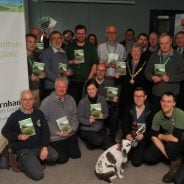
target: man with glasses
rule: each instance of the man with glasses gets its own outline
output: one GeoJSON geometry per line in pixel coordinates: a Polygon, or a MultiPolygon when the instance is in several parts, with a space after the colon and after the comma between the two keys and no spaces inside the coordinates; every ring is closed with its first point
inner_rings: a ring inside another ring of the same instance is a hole
{"type": "MultiPolygon", "coordinates": [[[[59,75],[59,67],[60,63],[68,65],[69,64],[67,56],[65,52],[61,47],[63,42],[63,36],[60,32],[56,31],[53,31],[50,35],[50,42],[51,46],[45,50],[44,49],[42,60],[43,63],[45,63],[45,67],[46,77],[44,82],[45,92],[45,96],[51,95],[50,94],[53,90],[54,92],[54,83],[57,77],[58,79],[59,75]]],[[[72,71],[71,69],[67,69],[66,72],[66,76],[70,76],[72,75],[72,71]]]]}
{"type": "Polygon", "coordinates": [[[116,62],[121,62],[125,61],[126,57],[126,52],[124,46],[117,42],[116,43],[117,33],[117,29],[115,26],[111,25],[110,25],[106,27],[106,37],[107,41],[103,43],[98,46],[98,54],[100,61],[100,63],[105,63],[107,68],[106,74],[106,78],[107,77],[114,79],[115,72],[116,62]]]}

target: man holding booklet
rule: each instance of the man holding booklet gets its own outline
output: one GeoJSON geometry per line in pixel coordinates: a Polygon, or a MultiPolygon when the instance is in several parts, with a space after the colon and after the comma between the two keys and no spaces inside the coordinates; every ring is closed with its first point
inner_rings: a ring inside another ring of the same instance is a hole
{"type": "Polygon", "coordinates": [[[72,71],[68,66],[68,58],[65,52],[61,47],[63,42],[63,36],[60,32],[56,31],[53,31],[50,35],[50,47],[44,50],[42,58],[42,62],[45,64],[45,68],[46,76],[44,83],[45,92],[45,96],[51,95],[50,94],[53,90],[54,92],[54,84],[56,79],[60,76],[68,76],[68,77],[72,75],[72,71]]]}
{"type": "Polygon", "coordinates": [[[46,160],[49,162],[55,162],[58,158],[58,154],[53,148],[49,146],[49,139],[50,135],[48,125],[46,121],[43,113],[39,110],[32,108],[35,102],[35,98],[30,90],[23,90],[20,97],[21,105],[20,109],[11,114],[2,130],[2,134],[8,139],[12,146],[13,151],[17,154],[17,161],[21,171],[25,173],[29,177],[34,180],[38,180],[42,179],[44,175],[42,169],[40,162],[46,160]]]}
{"type": "Polygon", "coordinates": [[[184,78],[184,61],[181,55],[172,49],[172,41],[171,36],[167,33],[162,33],[159,38],[159,40],[160,48],[158,52],[153,54],[150,59],[147,65],[145,70],[145,74],[147,79],[153,82],[152,95],[152,100],[151,98],[155,111],[156,111],[160,109],[160,100],[163,93],[167,91],[171,91],[172,92],[177,96],[179,92],[179,84],[184,78]]]}
{"type": "Polygon", "coordinates": [[[62,164],[67,162],[69,158],[77,158],[81,157],[81,153],[79,147],[76,132],[78,128],[79,123],[77,120],[77,109],[76,104],[72,96],[68,95],[67,93],[68,85],[68,81],[66,77],[60,77],[56,79],[55,84],[55,91],[54,91],[47,97],[42,101],[40,108],[43,112],[48,122],[49,127],[51,136],[50,138],[51,144],[52,147],[58,152],[59,156],[58,163],[62,164]]]}
{"type": "Polygon", "coordinates": [[[119,64],[124,62],[126,58],[126,52],[124,46],[119,43],[116,41],[117,37],[117,29],[115,26],[111,25],[110,25],[106,27],[106,33],[105,31],[106,37],[106,42],[102,43],[98,46],[98,54],[100,61],[100,63],[105,63],[107,68],[106,75],[108,77],[112,78],[112,80],[113,80],[115,73],[117,63],[119,64]]]}
{"type": "Polygon", "coordinates": [[[77,104],[78,104],[82,96],[82,91],[85,80],[92,78],[94,74],[96,67],[96,63],[97,65],[99,61],[97,52],[95,46],[91,45],[87,40],[87,28],[83,25],[76,25],[75,30],[75,40],[66,47],[66,51],[69,61],[70,66],[73,70],[73,74],[71,78],[69,89],[69,93],[75,100],[77,104]]]}
{"type": "Polygon", "coordinates": [[[34,105],[38,108],[40,103],[40,94],[39,90],[40,86],[40,79],[44,79],[45,78],[44,65],[43,63],[40,63],[38,56],[37,58],[35,53],[36,47],[36,37],[32,34],[27,34],[26,37],[26,41],[27,59],[28,70],[29,84],[29,88],[33,93],[35,97],[36,100],[34,105]]]}

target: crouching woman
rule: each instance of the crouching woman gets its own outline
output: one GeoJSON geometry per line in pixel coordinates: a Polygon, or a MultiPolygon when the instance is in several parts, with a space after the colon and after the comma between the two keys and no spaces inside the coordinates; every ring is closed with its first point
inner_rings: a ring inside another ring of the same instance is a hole
{"type": "Polygon", "coordinates": [[[141,165],[143,162],[144,153],[149,145],[150,139],[151,119],[151,115],[149,106],[145,103],[147,98],[147,96],[143,88],[139,87],[135,89],[133,96],[134,102],[131,106],[127,107],[123,116],[121,124],[123,136],[123,138],[132,141],[132,148],[130,152],[129,153],[129,158],[131,161],[133,166],[137,167],[141,165]]]}
{"type": "Polygon", "coordinates": [[[99,148],[106,149],[112,145],[110,138],[107,135],[106,131],[104,127],[104,121],[108,116],[108,109],[106,101],[106,99],[98,94],[98,83],[93,79],[91,79],[87,81],[85,90],[87,95],[79,102],[78,109],[78,120],[80,123],[80,136],[82,140],[84,140],[85,143],[88,149],[92,149],[99,148]]]}

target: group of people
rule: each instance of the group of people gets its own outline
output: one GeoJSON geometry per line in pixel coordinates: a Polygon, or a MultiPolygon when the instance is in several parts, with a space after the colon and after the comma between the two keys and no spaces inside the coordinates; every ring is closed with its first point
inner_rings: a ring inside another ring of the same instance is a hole
{"type": "MultiPolygon", "coordinates": [[[[87,28],[83,25],[77,25],[75,28],[75,39],[72,39],[74,35],[72,31],[66,30],[63,34],[57,31],[53,31],[49,36],[45,35],[43,50],[37,47],[41,34],[37,28],[32,29],[30,34],[26,34],[27,57],[29,80],[29,85],[30,89],[22,92],[20,97],[21,107],[9,117],[1,133],[11,142],[13,151],[17,154],[17,161],[20,168],[26,175],[35,180],[43,179],[42,162],[63,164],[70,158],[80,158],[81,154],[78,142],[78,136],[84,141],[88,149],[93,150],[97,148],[106,149],[115,143],[116,139],[121,138],[127,139],[132,141],[132,148],[129,155],[132,165],[137,167],[144,163],[151,165],[161,161],[170,165],[170,170],[163,178],[164,183],[174,182],[178,184],[182,184],[184,180],[182,173],[184,169],[182,160],[184,148],[184,125],[183,120],[184,112],[177,107],[184,109],[184,98],[182,93],[184,89],[183,83],[184,79],[184,32],[178,32],[175,36],[175,48],[173,48],[173,44],[171,36],[167,33],[163,33],[160,35],[153,33],[149,35],[142,33],[135,39],[134,30],[128,28],[124,41],[120,43],[117,42],[117,29],[114,25],[107,26],[105,32],[106,38],[106,42],[96,45],[97,42],[91,43],[87,39],[87,28]],[[44,69],[38,76],[33,71],[36,62],[44,63],[44,69]],[[22,129],[22,123],[31,126],[34,133],[25,134],[22,129]],[[120,129],[121,137],[117,135],[117,129],[120,129]],[[118,64],[123,65],[120,71],[117,67],[118,64]],[[60,66],[65,66],[63,70],[61,75],[60,66]]],[[[98,41],[93,34],[88,37],[94,37],[92,40],[98,41]]]]}

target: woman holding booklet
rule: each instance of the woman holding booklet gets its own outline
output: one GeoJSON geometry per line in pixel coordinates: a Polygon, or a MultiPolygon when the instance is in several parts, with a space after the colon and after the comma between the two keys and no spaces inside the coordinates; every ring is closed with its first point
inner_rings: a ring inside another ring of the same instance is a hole
{"type": "Polygon", "coordinates": [[[131,49],[130,53],[130,57],[127,59],[126,64],[126,75],[124,75],[119,78],[120,75],[119,76],[117,71],[116,75],[117,76],[115,77],[120,79],[121,85],[122,87],[120,97],[120,110],[123,110],[123,112],[125,108],[133,102],[133,94],[134,90],[138,87],[143,87],[149,96],[149,94],[151,90],[151,83],[145,78],[144,73],[145,68],[147,63],[147,60],[145,60],[141,57],[142,51],[141,45],[137,44],[139,43],[134,43],[131,49]]]}
{"type": "Polygon", "coordinates": [[[150,144],[151,128],[151,112],[149,107],[146,103],[147,96],[143,88],[139,87],[137,88],[136,88],[133,95],[134,103],[133,103],[126,108],[125,112],[122,117],[121,127],[122,129],[123,138],[132,141],[132,148],[130,152],[129,153],[129,159],[131,159],[132,165],[136,167],[140,166],[143,163],[144,153],[149,145],[150,144]]]}
{"type": "Polygon", "coordinates": [[[87,95],[79,102],[78,109],[78,120],[80,123],[80,136],[84,141],[86,144],[87,148],[91,150],[97,148],[101,148],[105,150],[106,149],[112,145],[111,139],[108,137],[105,129],[103,123],[104,125],[104,121],[108,116],[108,109],[105,97],[99,95],[98,92],[98,83],[93,79],[91,79],[87,81],[85,90],[87,95]]]}

